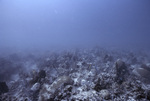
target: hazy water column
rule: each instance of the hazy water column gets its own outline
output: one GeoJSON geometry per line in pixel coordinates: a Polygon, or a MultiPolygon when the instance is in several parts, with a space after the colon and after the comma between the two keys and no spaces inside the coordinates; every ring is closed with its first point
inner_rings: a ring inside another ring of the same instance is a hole
{"type": "Polygon", "coordinates": [[[149,43],[150,29],[150,5],[149,7],[150,1],[148,0],[143,1],[139,0],[127,0],[121,1],[113,0],[114,1],[103,0],[54,0],[49,1],[47,0],[43,1],[39,0],[1,0],[0,3],[0,45],[4,47],[29,48],[46,48],[55,46],[58,47],[63,46],[86,45],[93,45],[97,44],[104,45],[118,45],[122,46],[131,45],[135,46],[136,45],[142,45],[140,46],[146,45],[146,48],[149,43]]]}

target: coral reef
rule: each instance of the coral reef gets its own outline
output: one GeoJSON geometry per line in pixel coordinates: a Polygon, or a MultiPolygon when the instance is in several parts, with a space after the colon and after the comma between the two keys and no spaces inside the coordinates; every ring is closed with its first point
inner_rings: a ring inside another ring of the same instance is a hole
{"type": "Polygon", "coordinates": [[[0,58],[0,68],[5,67],[5,69],[0,72],[0,101],[150,101],[150,58],[150,54],[147,52],[143,52],[133,51],[114,49],[107,49],[96,47],[89,49],[80,49],[64,50],[56,52],[52,52],[42,55],[38,56],[30,55],[25,56],[21,56],[14,54],[9,56],[9,58],[0,58]],[[8,70],[10,65],[15,71],[11,72],[12,69],[8,70]],[[11,74],[6,75],[7,70],[11,74]],[[14,59],[13,62],[9,59],[14,59]],[[7,80],[4,79],[7,78],[7,80]]]}

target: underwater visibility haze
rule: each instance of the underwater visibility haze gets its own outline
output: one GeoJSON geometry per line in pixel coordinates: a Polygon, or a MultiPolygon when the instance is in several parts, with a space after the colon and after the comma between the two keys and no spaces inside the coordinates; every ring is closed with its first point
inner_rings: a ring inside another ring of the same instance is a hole
{"type": "Polygon", "coordinates": [[[140,1],[142,0],[125,0],[121,1],[113,0],[115,1],[101,0],[93,0],[95,1],[89,0],[43,0],[45,1],[37,0],[0,0],[0,43],[1,47],[22,48],[46,48],[55,47],[87,45],[88,46],[92,45],[113,46],[140,46],[149,47],[150,27],[150,1],[148,0],[140,1]]]}
{"type": "Polygon", "coordinates": [[[0,0],[0,101],[150,101],[150,0],[0,0]]]}

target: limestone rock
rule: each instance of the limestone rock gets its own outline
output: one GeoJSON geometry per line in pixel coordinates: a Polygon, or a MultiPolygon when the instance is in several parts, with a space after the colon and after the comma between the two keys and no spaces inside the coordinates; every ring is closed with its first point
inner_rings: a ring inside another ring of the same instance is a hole
{"type": "Polygon", "coordinates": [[[44,84],[39,94],[39,98],[38,101],[42,101],[51,100],[49,99],[56,97],[54,96],[56,92],[57,93],[56,91],[60,88],[64,86],[64,85],[73,84],[73,80],[68,76],[62,76],[60,77],[56,80],[50,85],[48,84],[44,84]]]}
{"type": "Polygon", "coordinates": [[[32,86],[31,90],[34,91],[35,91],[39,90],[40,86],[40,83],[36,83],[32,86]]]}
{"type": "Polygon", "coordinates": [[[100,97],[104,98],[105,99],[109,99],[110,95],[109,91],[105,89],[101,90],[99,93],[100,97]]]}
{"type": "Polygon", "coordinates": [[[123,60],[118,59],[115,64],[116,74],[116,80],[118,83],[122,83],[125,79],[126,77],[125,76],[129,74],[129,72],[127,66],[126,67],[125,62],[121,61],[123,60]]]}

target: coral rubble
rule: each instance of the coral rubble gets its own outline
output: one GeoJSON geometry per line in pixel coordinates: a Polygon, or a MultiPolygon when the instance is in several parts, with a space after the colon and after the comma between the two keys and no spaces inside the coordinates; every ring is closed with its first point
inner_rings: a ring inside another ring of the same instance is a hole
{"type": "Polygon", "coordinates": [[[121,50],[107,49],[97,47],[90,49],[79,49],[62,51],[56,52],[48,53],[42,56],[25,56],[25,57],[12,54],[9,58],[0,58],[0,68],[5,67],[0,73],[1,78],[0,79],[0,101],[150,101],[150,66],[149,64],[150,60],[149,53],[144,52],[144,53],[140,52],[140,55],[136,50],[134,53],[126,50],[125,51],[121,50]],[[14,72],[10,72],[13,68],[14,72]],[[15,59],[12,62],[11,59],[15,59]],[[7,70],[9,74],[7,76],[7,70]],[[147,54],[146,56],[142,54],[147,54]],[[12,67],[10,69],[7,67],[12,67]]]}

